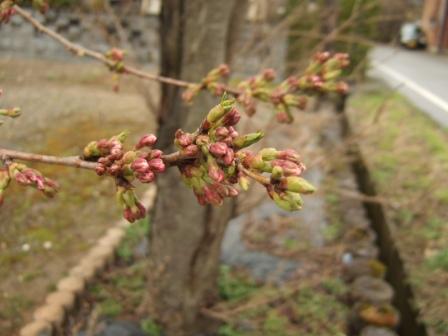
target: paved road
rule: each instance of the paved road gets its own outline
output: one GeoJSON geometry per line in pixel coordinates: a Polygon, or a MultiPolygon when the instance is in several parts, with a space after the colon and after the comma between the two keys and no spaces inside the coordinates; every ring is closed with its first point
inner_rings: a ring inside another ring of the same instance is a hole
{"type": "Polygon", "coordinates": [[[410,99],[414,104],[425,112],[438,123],[448,128],[448,57],[430,54],[422,51],[407,50],[399,48],[394,48],[382,46],[376,48],[371,52],[370,56],[372,67],[368,74],[372,77],[380,78],[393,88],[395,88],[410,99]]]}

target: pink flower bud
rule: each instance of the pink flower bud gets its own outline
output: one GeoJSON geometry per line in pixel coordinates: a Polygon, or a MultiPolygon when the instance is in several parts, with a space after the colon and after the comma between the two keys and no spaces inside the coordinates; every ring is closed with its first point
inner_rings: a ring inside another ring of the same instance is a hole
{"type": "Polygon", "coordinates": [[[227,77],[230,73],[230,69],[229,65],[225,64],[221,64],[220,66],[219,64],[218,70],[219,74],[223,77],[227,77]]]}
{"type": "Polygon", "coordinates": [[[326,52],[319,52],[314,55],[314,60],[322,64],[326,62],[326,61],[330,59],[331,54],[329,52],[325,51],[326,52]]]}
{"type": "Polygon", "coordinates": [[[221,142],[217,142],[212,144],[211,144],[209,148],[210,153],[218,157],[223,156],[225,155],[228,149],[228,147],[225,143],[221,142]]]}
{"type": "Polygon", "coordinates": [[[223,161],[224,165],[229,166],[233,163],[234,159],[234,152],[233,150],[229,148],[226,153],[223,159],[223,161]]]}
{"type": "Polygon", "coordinates": [[[223,137],[223,138],[227,136],[228,134],[229,136],[229,129],[225,127],[218,127],[216,130],[215,135],[218,137],[223,137]]]}
{"type": "Polygon", "coordinates": [[[163,154],[163,152],[161,150],[155,149],[151,151],[149,157],[151,159],[157,158],[161,158],[163,154]]]}
{"type": "Polygon", "coordinates": [[[135,222],[134,214],[132,212],[130,208],[126,208],[124,211],[123,216],[125,219],[131,223],[135,222]]]}
{"type": "Polygon", "coordinates": [[[262,72],[262,77],[267,81],[271,81],[275,79],[276,75],[276,73],[274,69],[270,68],[266,69],[262,72]]]}
{"type": "Polygon", "coordinates": [[[271,94],[270,99],[273,104],[279,104],[282,102],[285,95],[285,92],[281,89],[275,89],[271,94]]]}
{"type": "Polygon", "coordinates": [[[121,172],[122,168],[120,164],[116,163],[114,163],[109,167],[108,172],[110,175],[115,176],[119,174],[121,172]]]}
{"type": "Polygon", "coordinates": [[[277,166],[281,167],[285,176],[299,176],[304,170],[302,165],[298,165],[293,162],[290,161],[277,159],[272,161],[272,167],[277,166]]]}
{"type": "Polygon", "coordinates": [[[185,147],[193,143],[193,137],[191,134],[183,132],[183,131],[179,129],[179,130],[176,131],[175,137],[177,142],[181,147],[185,147]]]}
{"type": "Polygon", "coordinates": [[[137,159],[133,161],[131,165],[131,169],[138,173],[142,174],[147,172],[150,168],[150,167],[147,160],[143,158],[137,158],[137,159]]]}
{"type": "Polygon", "coordinates": [[[123,61],[124,57],[124,51],[116,48],[112,48],[108,53],[109,58],[114,61],[123,61]]]}
{"type": "Polygon", "coordinates": [[[236,125],[239,121],[241,117],[241,116],[237,109],[236,108],[232,108],[232,110],[225,115],[223,119],[223,125],[226,126],[232,126],[236,125]]]}
{"type": "Polygon", "coordinates": [[[221,205],[223,202],[223,200],[221,196],[219,195],[217,191],[208,186],[204,187],[204,197],[206,202],[215,205],[221,205]]]}
{"type": "Polygon", "coordinates": [[[105,166],[101,164],[98,164],[95,169],[95,171],[97,174],[97,175],[101,176],[105,174],[106,170],[105,166]]]}
{"type": "Polygon", "coordinates": [[[155,176],[154,172],[150,170],[144,173],[140,174],[137,175],[137,178],[143,183],[150,183],[154,181],[155,177],[155,176]]]}
{"type": "Polygon", "coordinates": [[[285,149],[287,150],[278,151],[276,154],[276,158],[279,159],[284,160],[291,161],[295,163],[300,163],[300,157],[298,153],[295,150],[291,149],[285,149]]]}
{"type": "Polygon", "coordinates": [[[291,88],[296,89],[299,87],[299,80],[294,76],[290,76],[289,78],[288,76],[287,82],[291,88]]]}
{"type": "Polygon", "coordinates": [[[199,152],[199,147],[196,145],[193,144],[188,146],[184,148],[183,148],[182,152],[184,155],[193,157],[197,155],[199,152]]]}
{"type": "Polygon", "coordinates": [[[165,165],[162,159],[158,158],[154,158],[156,159],[151,159],[149,162],[149,166],[152,171],[157,172],[159,173],[164,171],[165,169],[165,165]]]}
{"type": "Polygon", "coordinates": [[[235,188],[231,186],[229,186],[228,189],[229,193],[229,197],[235,197],[239,195],[239,191],[235,188]]]}
{"type": "Polygon", "coordinates": [[[232,138],[236,138],[239,134],[238,133],[235,129],[235,128],[231,126],[229,127],[228,128],[229,132],[229,136],[232,138]]]}
{"type": "Polygon", "coordinates": [[[153,146],[156,142],[157,141],[157,137],[155,135],[151,134],[147,134],[142,137],[137,144],[136,147],[138,149],[145,147],[149,147],[153,146]]]}
{"type": "Polygon", "coordinates": [[[224,171],[220,169],[217,165],[209,165],[208,170],[208,174],[210,178],[217,182],[221,182],[224,180],[225,176],[224,171]]]}

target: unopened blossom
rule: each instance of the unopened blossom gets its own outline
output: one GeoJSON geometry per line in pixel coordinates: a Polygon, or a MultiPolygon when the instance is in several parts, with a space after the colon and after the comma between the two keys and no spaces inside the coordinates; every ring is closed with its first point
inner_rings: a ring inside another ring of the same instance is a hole
{"type": "Polygon", "coordinates": [[[154,145],[157,141],[157,137],[155,135],[151,134],[146,134],[148,135],[144,135],[138,142],[136,146],[136,149],[140,149],[144,147],[150,147],[154,145]]]}

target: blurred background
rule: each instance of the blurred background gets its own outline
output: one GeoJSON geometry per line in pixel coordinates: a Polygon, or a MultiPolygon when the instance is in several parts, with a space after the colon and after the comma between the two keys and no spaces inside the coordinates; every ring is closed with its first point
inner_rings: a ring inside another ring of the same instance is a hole
{"type": "MultiPolygon", "coordinates": [[[[246,130],[267,129],[262,146],[297,148],[308,167],[307,178],[319,188],[316,194],[305,198],[304,211],[291,215],[277,209],[257,186],[239,197],[236,212],[227,229],[222,248],[218,302],[214,308],[220,322],[218,336],[259,335],[403,335],[448,335],[448,89],[448,0],[249,0],[238,14],[244,18],[234,28],[228,57],[232,66],[231,84],[272,67],[281,79],[302,71],[316,52],[324,50],[349,53],[352,62],[344,75],[351,88],[343,97],[318,96],[312,99],[306,111],[297,112],[292,126],[273,123],[269,107],[261,105],[259,113],[241,126],[246,130]],[[374,291],[356,278],[366,272],[369,276],[383,278],[387,289],[377,289],[380,296],[391,287],[396,295],[377,306],[359,300],[355,290],[374,291]],[[363,246],[364,255],[352,246],[363,246]],[[360,263],[352,264],[358,252],[360,263]]],[[[0,25],[0,85],[3,89],[0,106],[21,106],[24,115],[0,127],[1,147],[58,155],[77,155],[87,142],[130,130],[132,143],[142,134],[156,131],[160,85],[110,73],[106,67],[88,59],[76,57],[55,41],[39,32],[16,14],[9,23],[0,25]]],[[[120,211],[111,205],[114,192],[113,183],[88,172],[35,164],[44,174],[57,179],[62,186],[57,198],[48,201],[33,191],[14,186],[0,211],[0,335],[16,335],[60,279],[120,217],[120,211]]],[[[126,62],[156,74],[161,63],[159,29],[162,0],[54,0],[45,15],[24,4],[37,20],[75,43],[104,53],[114,47],[126,50],[126,62]]],[[[145,290],[150,219],[132,225],[117,251],[118,263],[96,278],[84,294],[76,312],[71,315],[62,335],[118,335],[162,335],[156,323],[140,311],[145,290]]]]}

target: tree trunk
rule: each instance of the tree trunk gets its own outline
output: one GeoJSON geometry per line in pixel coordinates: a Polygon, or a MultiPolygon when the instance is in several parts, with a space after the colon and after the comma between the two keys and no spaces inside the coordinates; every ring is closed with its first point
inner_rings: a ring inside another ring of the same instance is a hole
{"type": "MultiPolygon", "coordinates": [[[[150,238],[150,267],[148,279],[149,312],[166,330],[167,335],[192,335],[204,326],[200,317],[200,309],[209,305],[216,299],[217,291],[216,283],[219,269],[220,248],[226,226],[233,213],[234,202],[227,200],[221,208],[203,207],[198,204],[191,190],[182,183],[179,172],[175,169],[170,170],[158,178],[158,193],[150,238]]],[[[161,19],[161,75],[193,81],[198,81],[211,69],[224,62],[226,55],[230,17],[234,6],[243,1],[231,0],[163,0],[161,19]]],[[[192,106],[185,106],[180,97],[181,91],[174,87],[164,85],[162,89],[161,106],[159,116],[160,127],[158,133],[160,149],[171,150],[175,130],[181,128],[187,131],[194,131],[209,110],[218,100],[205,93],[199,95],[192,106]]]]}

